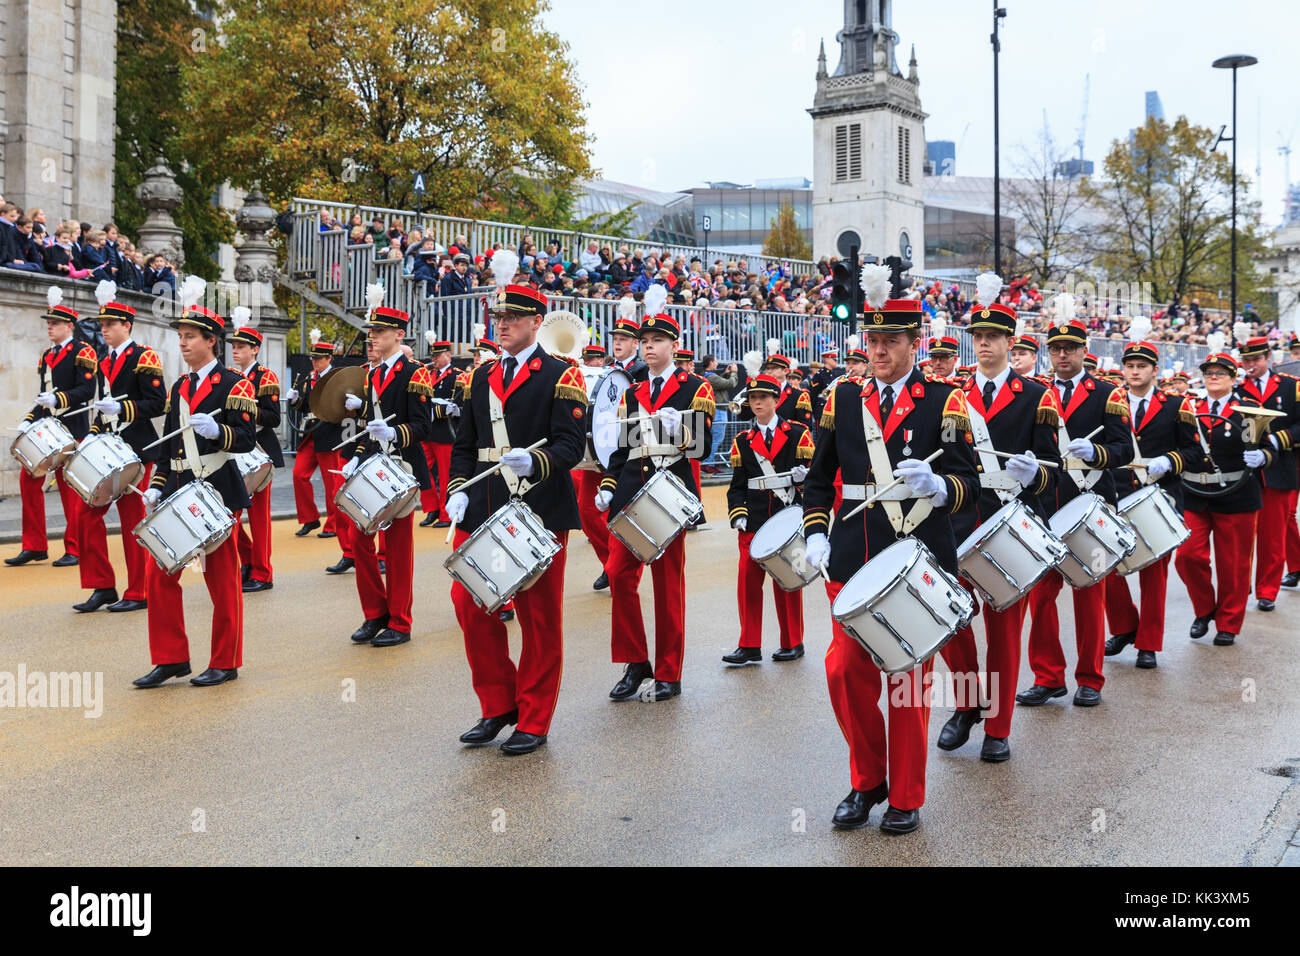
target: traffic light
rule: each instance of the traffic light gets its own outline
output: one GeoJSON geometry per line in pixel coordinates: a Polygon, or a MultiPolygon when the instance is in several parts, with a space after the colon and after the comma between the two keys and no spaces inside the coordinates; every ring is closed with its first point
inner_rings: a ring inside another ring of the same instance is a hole
{"type": "Polygon", "coordinates": [[[862,293],[860,285],[860,266],[857,247],[851,247],[850,256],[839,260],[832,265],[831,313],[833,320],[845,323],[852,323],[862,310],[862,293]]]}
{"type": "Polygon", "coordinates": [[[898,256],[888,256],[882,262],[890,269],[891,298],[900,298],[904,289],[903,277],[912,267],[911,259],[905,259],[898,256]]]}

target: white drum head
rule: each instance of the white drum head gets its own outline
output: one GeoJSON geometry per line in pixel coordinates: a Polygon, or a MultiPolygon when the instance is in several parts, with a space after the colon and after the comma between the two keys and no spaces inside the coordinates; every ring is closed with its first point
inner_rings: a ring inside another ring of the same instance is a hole
{"type": "Polygon", "coordinates": [[[1049,527],[1058,537],[1067,534],[1082,522],[1099,501],[1105,501],[1095,494],[1087,493],[1074,498],[1049,518],[1049,527]]]}
{"type": "Polygon", "coordinates": [[[611,457],[618,446],[621,431],[618,413],[623,394],[632,384],[626,372],[620,369],[610,369],[591,386],[590,397],[590,406],[592,445],[596,455],[603,467],[608,468],[611,457]]]}
{"type": "Polygon", "coordinates": [[[789,506],[767,520],[755,534],[750,543],[750,555],[756,561],[776,553],[802,528],[803,512],[801,506],[789,506]]]}

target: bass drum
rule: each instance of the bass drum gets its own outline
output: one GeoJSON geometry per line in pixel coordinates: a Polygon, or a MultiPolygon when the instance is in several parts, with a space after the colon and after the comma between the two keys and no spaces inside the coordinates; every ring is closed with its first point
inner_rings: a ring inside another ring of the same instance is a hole
{"type": "Polygon", "coordinates": [[[619,445],[622,421],[617,417],[623,394],[633,383],[625,371],[611,368],[593,383],[589,384],[591,446],[602,468],[608,469],[610,460],[619,445]]]}

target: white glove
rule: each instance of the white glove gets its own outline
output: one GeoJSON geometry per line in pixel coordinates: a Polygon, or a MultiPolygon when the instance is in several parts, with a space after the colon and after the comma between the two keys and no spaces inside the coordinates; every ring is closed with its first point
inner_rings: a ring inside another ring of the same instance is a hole
{"type": "Polygon", "coordinates": [[[933,472],[928,462],[918,459],[905,459],[899,463],[893,473],[895,477],[901,477],[907,486],[913,493],[922,497],[931,497],[945,491],[943,483],[933,472]]]}
{"type": "Polygon", "coordinates": [[[745,532],[747,529],[747,520],[743,517],[739,517],[732,522],[732,527],[741,532],[745,532]]]}
{"type": "Polygon", "coordinates": [[[345,408],[349,411],[355,411],[364,406],[364,400],[349,392],[346,393],[345,408]]]}
{"type": "Polygon", "coordinates": [[[1084,438],[1076,438],[1070,440],[1067,446],[1067,455],[1088,462],[1092,461],[1094,457],[1094,449],[1091,441],[1084,438]]]}
{"type": "Polygon", "coordinates": [[[825,568],[829,560],[831,550],[828,538],[825,534],[817,533],[812,535],[807,539],[805,551],[805,559],[810,566],[820,568],[825,568]]]}
{"type": "Polygon", "coordinates": [[[54,394],[50,392],[41,392],[36,399],[36,404],[52,409],[57,407],[58,401],[54,394]]]}
{"type": "Polygon", "coordinates": [[[1265,453],[1259,449],[1249,449],[1242,454],[1246,465],[1250,468],[1258,468],[1264,465],[1266,458],[1265,453]]]}
{"type": "Polygon", "coordinates": [[[106,415],[116,415],[120,413],[122,407],[120,403],[110,398],[106,398],[97,401],[93,403],[94,410],[106,415]]]}
{"type": "Polygon", "coordinates": [[[791,476],[794,483],[801,483],[805,480],[808,473],[808,467],[800,465],[795,465],[791,471],[791,476]]]}
{"type": "Polygon", "coordinates": [[[1151,460],[1147,465],[1147,472],[1151,480],[1157,480],[1167,474],[1172,470],[1172,462],[1167,456],[1163,455],[1151,460]]]}
{"type": "Polygon", "coordinates": [[[682,413],[677,409],[665,406],[656,413],[665,431],[669,438],[676,439],[681,435],[682,413]]]}
{"type": "Polygon", "coordinates": [[[286,400],[291,403],[297,402],[300,397],[299,391],[295,388],[291,388],[286,394],[286,400]]]}
{"type": "Polygon", "coordinates": [[[190,423],[194,431],[203,438],[211,440],[216,438],[219,434],[219,428],[213,417],[206,413],[195,413],[190,416],[190,423]]]}
{"type": "Polygon", "coordinates": [[[468,493],[460,492],[455,492],[446,500],[445,509],[448,516],[453,523],[458,524],[463,520],[467,510],[469,502],[468,493]]]}
{"type": "Polygon", "coordinates": [[[161,491],[156,488],[150,488],[143,493],[144,503],[147,511],[152,512],[156,506],[161,497],[161,491]]]}
{"type": "Polygon", "coordinates": [[[461,407],[458,404],[447,407],[447,414],[452,417],[460,417],[462,413],[461,407]]]}
{"type": "Polygon", "coordinates": [[[606,490],[602,490],[597,493],[594,500],[597,510],[602,513],[608,511],[613,496],[612,492],[606,490]]]}
{"type": "Polygon", "coordinates": [[[18,426],[17,426],[20,433],[24,433],[35,425],[35,421],[29,420],[24,420],[19,422],[18,426]]]}
{"type": "Polygon", "coordinates": [[[355,457],[346,462],[341,470],[344,478],[348,478],[356,471],[360,464],[360,459],[355,457]]]}
{"type": "Polygon", "coordinates": [[[1031,452],[1027,451],[1006,460],[1005,470],[1009,473],[1026,489],[1036,482],[1038,475],[1038,464],[1031,452]]]}
{"type": "Polygon", "coordinates": [[[396,436],[395,430],[386,422],[377,419],[367,422],[366,429],[372,439],[383,442],[392,442],[396,436]]]}
{"type": "Polygon", "coordinates": [[[510,469],[517,477],[522,478],[529,477],[534,471],[534,464],[530,451],[515,448],[503,453],[500,460],[503,466],[510,469]]]}

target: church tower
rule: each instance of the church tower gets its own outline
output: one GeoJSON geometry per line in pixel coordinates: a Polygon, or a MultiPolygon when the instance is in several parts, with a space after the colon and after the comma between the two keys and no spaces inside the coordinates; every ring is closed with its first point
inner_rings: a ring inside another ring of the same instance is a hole
{"type": "Polygon", "coordinates": [[[855,234],[862,254],[883,257],[897,255],[912,259],[914,271],[923,270],[924,236],[923,168],[926,148],[914,46],[906,76],[898,68],[895,49],[900,39],[892,29],[892,0],[844,0],[844,28],[837,34],[841,54],[835,72],[827,73],[824,43],[819,51],[814,104],[810,111],[814,126],[813,255],[846,255],[855,234]]]}

